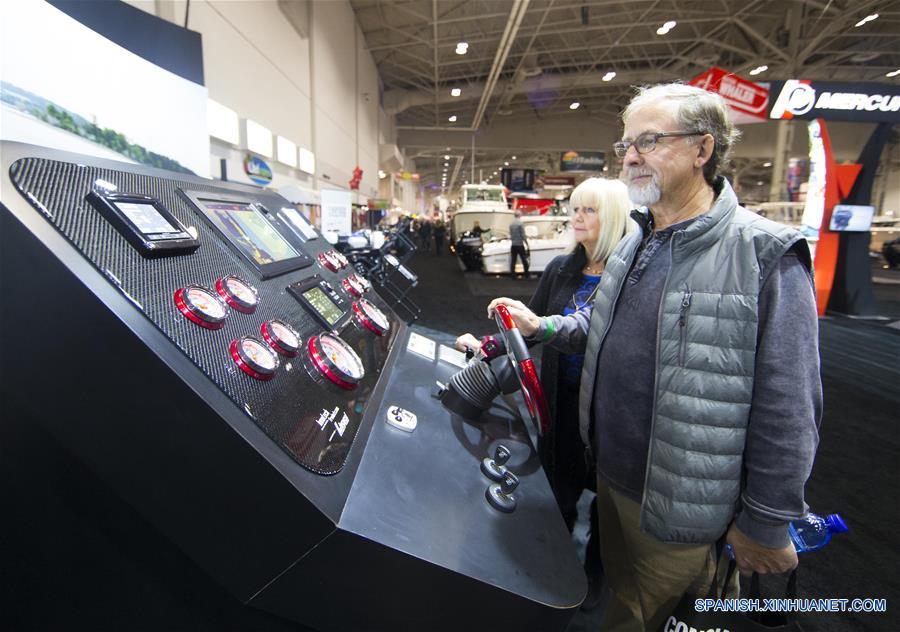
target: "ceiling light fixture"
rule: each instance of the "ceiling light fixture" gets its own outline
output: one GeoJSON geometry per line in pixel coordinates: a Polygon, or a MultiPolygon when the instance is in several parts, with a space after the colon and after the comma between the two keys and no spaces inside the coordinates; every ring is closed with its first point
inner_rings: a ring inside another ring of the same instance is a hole
{"type": "Polygon", "coordinates": [[[874,13],[867,16],[855,24],[857,28],[862,26],[868,22],[878,19],[879,15],[878,13],[874,13]]]}
{"type": "Polygon", "coordinates": [[[606,82],[610,81],[615,77],[617,73],[614,71],[609,71],[602,77],[602,81],[606,82]]]}
{"type": "Polygon", "coordinates": [[[767,168],[772,166],[772,162],[766,161],[768,162],[764,162],[762,166],[767,168]]]}
{"type": "Polygon", "coordinates": [[[677,25],[677,21],[666,21],[661,27],[657,29],[656,33],[659,35],[665,35],[670,31],[677,25]]]}
{"type": "Polygon", "coordinates": [[[576,110],[581,106],[580,102],[574,101],[569,105],[569,110],[576,110]]]}
{"type": "Polygon", "coordinates": [[[768,70],[768,66],[766,65],[761,65],[749,71],[749,74],[754,76],[759,74],[768,70]]]}
{"type": "Polygon", "coordinates": [[[459,88],[452,88],[450,93],[452,97],[459,97],[461,94],[461,89],[459,88]]]}
{"type": "Polygon", "coordinates": [[[450,158],[450,156],[448,155],[444,155],[444,159],[447,160],[451,159],[450,158]]]}
{"type": "Polygon", "coordinates": [[[451,115],[448,119],[448,121],[452,123],[457,121],[457,116],[455,115],[451,115]]]}
{"type": "Polygon", "coordinates": [[[387,174],[382,170],[378,170],[378,177],[379,179],[383,179],[385,178],[387,174]]]}
{"type": "Polygon", "coordinates": [[[507,161],[505,161],[504,164],[504,166],[509,166],[509,162],[507,161]]]}
{"type": "Polygon", "coordinates": [[[456,54],[463,55],[467,54],[468,44],[467,42],[458,42],[456,46],[456,54]]]}
{"type": "Polygon", "coordinates": [[[885,77],[894,77],[900,75],[900,69],[899,69],[886,73],[885,77]]]}
{"type": "Polygon", "coordinates": [[[516,160],[517,158],[514,154],[511,158],[512,160],[516,160]]]}

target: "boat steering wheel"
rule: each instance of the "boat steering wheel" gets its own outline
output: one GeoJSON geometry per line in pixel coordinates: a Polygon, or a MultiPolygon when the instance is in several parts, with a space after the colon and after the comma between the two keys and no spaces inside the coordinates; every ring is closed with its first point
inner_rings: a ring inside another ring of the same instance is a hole
{"type": "Polygon", "coordinates": [[[514,368],[521,387],[521,391],[531,418],[540,437],[549,430],[550,422],[550,414],[548,405],[529,350],[520,332],[505,305],[498,305],[494,311],[494,318],[497,324],[499,332],[504,339],[508,360],[514,368]]]}

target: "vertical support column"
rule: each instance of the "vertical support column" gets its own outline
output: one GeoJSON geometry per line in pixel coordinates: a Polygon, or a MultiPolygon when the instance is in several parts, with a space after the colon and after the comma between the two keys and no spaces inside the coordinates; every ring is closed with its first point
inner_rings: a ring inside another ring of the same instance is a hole
{"type": "Polygon", "coordinates": [[[772,174],[769,195],[769,202],[786,201],[787,197],[786,180],[786,170],[788,165],[793,138],[793,128],[789,120],[779,120],[777,124],[775,152],[773,157],[772,174]]]}
{"type": "Polygon", "coordinates": [[[473,132],[471,139],[471,175],[469,181],[470,183],[475,184],[475,135],[473,132]]]}

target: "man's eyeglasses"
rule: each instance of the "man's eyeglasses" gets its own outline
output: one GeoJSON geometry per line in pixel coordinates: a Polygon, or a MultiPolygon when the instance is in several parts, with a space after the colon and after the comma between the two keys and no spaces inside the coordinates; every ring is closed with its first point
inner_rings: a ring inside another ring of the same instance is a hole
{"type": "Polygon", "coordinates": [[[706,135],[706,132],[697,132],[675,131],[673,132],[645,133],[640,135],[633,141],[622,140],[613,144],[614,151],[617,157],[624,158],[630,146],[634,146],[638,154],[646,154],[654,150],[660,138],[669,137],[700,136],[706,135]]]}

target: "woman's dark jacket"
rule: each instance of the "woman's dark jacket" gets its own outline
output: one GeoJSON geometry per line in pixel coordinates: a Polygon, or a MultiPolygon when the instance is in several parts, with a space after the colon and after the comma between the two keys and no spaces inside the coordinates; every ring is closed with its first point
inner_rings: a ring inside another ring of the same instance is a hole
{"type": "MultiPolygon", "coordinates": [[[[580,440],[575,441],[571,433],[566,433],[568,440],[562,443],[557,442],[557,429],[560,424],[573,424],[577,429],[578,419],[562,419],[558,417],[559,352],[549,346],[543,346],[541,358],[541,382],[552,416],[551,429],[540,439],[538,448],[541,460],[564,514],[574,512],[574,508],[562,507],[572,503],[563,501],[574,494],[575,501],[585,485],[585,480],[571,480],[575,471],[567,465],[577,463],[580,467],[584,462],[584,448],[580,440]],[[561,492],[560,486],[571,486],[569,493],[561,492]],[[562,462],[568,466],[561,467],[562,462]]],[[[561,313],[583,281],[582,270],[588,262],[584,248],[580,244],[572,254],[556,256],[545,268],[537,288],[527,306],[536,314],[542,316],[561,313]]],[[[578,467],[573,469],[583,474],[583,468],[578,467]]],[[[580,474],[574,478],[581,478],[580,474]]]]}

